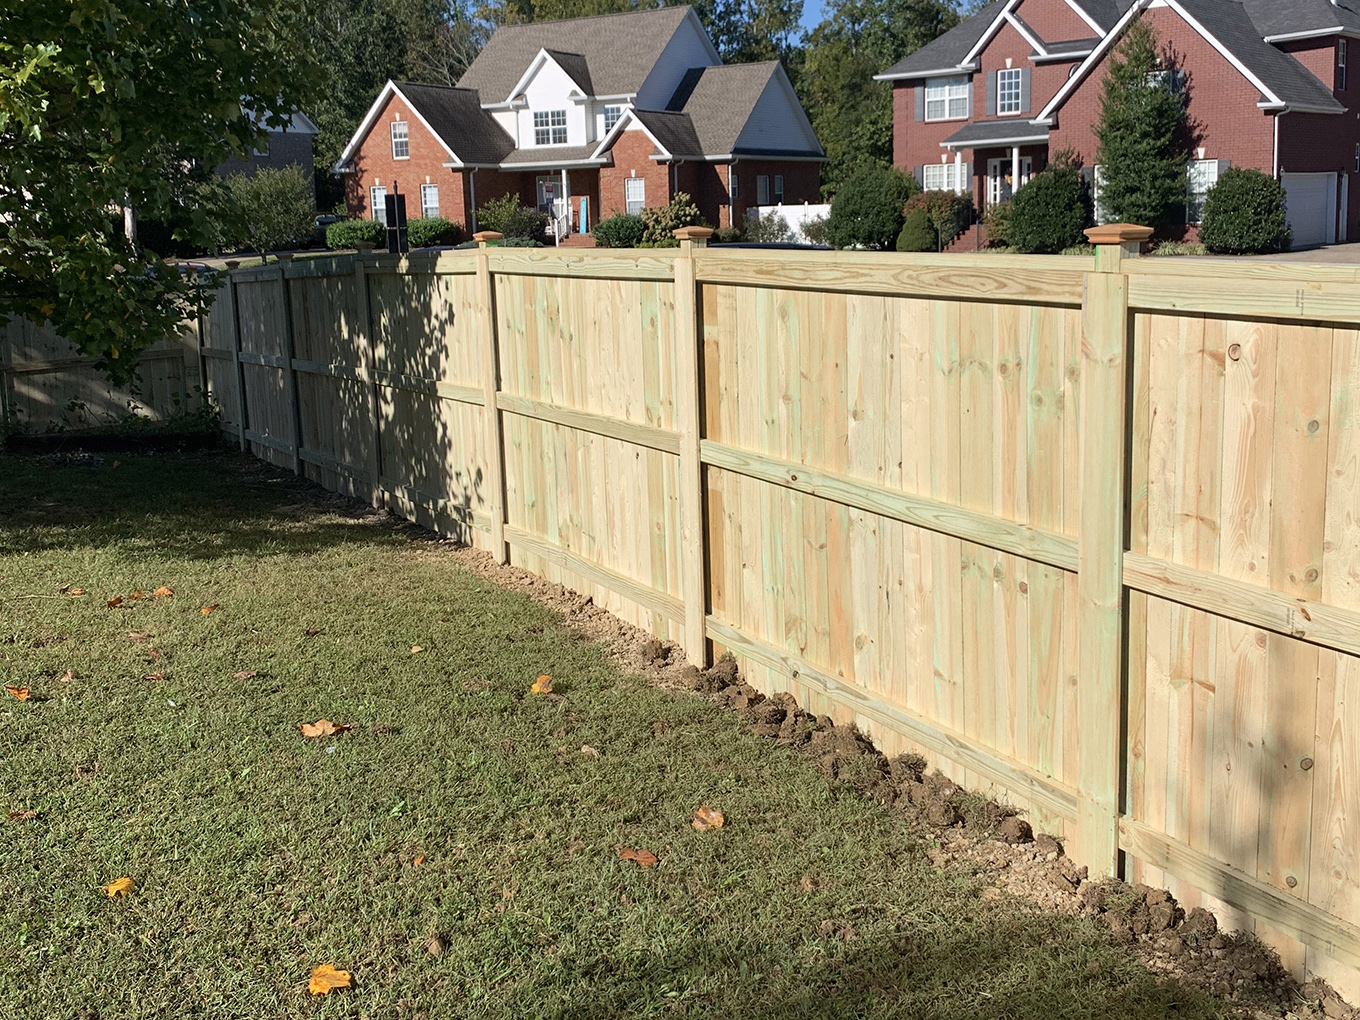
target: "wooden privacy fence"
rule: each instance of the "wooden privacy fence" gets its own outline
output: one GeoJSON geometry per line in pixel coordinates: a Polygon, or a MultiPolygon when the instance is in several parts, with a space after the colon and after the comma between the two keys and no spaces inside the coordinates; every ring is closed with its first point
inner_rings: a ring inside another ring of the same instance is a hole
{"type": "Polygon", "coordinates": [[[887,751],[920,750],[961,780],[1008,796],[1094,870],[1171,885],[1187,908],[1201,902],[1274,943],[1289,963],[1344,981],[1360,961],[1360,311],[1360,273],[1339,267],[1137,258],[1132,228],[1103,232],[1096,257],[925,256],[710,249],[688,236],[678,250],[552,252],[490,247],[426,257],[352,257],[234,271],[204,330],[208,382],[242,447],[331,487],[365,496],[571,587],[654,633],[680,640],[693,662],[730,649],[757,687],[791,690],[809,709],[859,721],[887,751]]]}

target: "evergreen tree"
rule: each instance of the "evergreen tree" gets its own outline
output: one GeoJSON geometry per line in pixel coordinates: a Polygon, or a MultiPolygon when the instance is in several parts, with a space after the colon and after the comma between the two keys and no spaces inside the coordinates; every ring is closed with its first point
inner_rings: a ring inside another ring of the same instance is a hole
{"type": "Polygon", "coordinates": [[[1186,96],[1183,77],[1169,53],[1160,52],[1154,28],[1139,18],[1133,21],[1111,59],[1103,86],[1100,119],[1094,130],[1098,141],[1097,163],[1101,166],[1100,204],[1108,218],[1139,225],[1161,227],[1185,202],[1189,154],[1186,139],[1186,96]]]}

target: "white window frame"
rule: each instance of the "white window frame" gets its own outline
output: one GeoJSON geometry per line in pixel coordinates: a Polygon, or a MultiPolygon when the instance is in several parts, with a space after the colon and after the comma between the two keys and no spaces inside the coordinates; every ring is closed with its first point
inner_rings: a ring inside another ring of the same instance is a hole
{"type": "Polygon", "coordinates": [[[997,96],[996,111],[998,115],[1016,115],[1022,112],[1023,69],[1018,68],[999,69],[996,80],[997,96]]]}
{"type": "Polygon", "coordinates": [[[391,146],[393,159],[402,160],[409,159],[409,121],[393,120],[390,125],[391,146]]]}
{"type": "Polygon", "coordinates": [[[534,146],[567,145],[567,131],[566,110],[562,110],[538,111],[533,112],[534,138],[534,146]]]}
{"type": "Polygon", "coordinates": [[[645,178],[625,178],[625,212],[631,215],[639,215],[646,206],[645,178]]]}
{"type": "Polygon", "coordinates": [[[1202,222],[1204,205],[1209,191],[1218,181],[1220,162],[1216,160],[1192,160],[1187,169],[1186,220],[1187,225],[1194,225],[1202,222]]]}
{"type": "Polygon", "coordinates": [[[952,77],[928,80],[925,89],[925,121],[939,121],[967,119],[970,115],[969,79],[965,76],[952,77]],[[932,116],[932,107],[936,112],[932,116]]]}
{"type": "Polygon", "coordinates": [[[623,106],[605,106],[604,109],[603,119],[604,133],[608,133],[622,116],[623,106]]]}
{"type": "Polygon", "coordinates": [[[421,218],[433,218],[439,216],[439,201],[438,184],[422,184],[420,188],[421,210],[421,218]]]}
{"type": "Polygon", "coordinates": [[[776,204],[782,205],[784,200],[784,175],[773,175],[774,200],[776,204]]]}
{"type": "Polygon", "coordinates": [[[770,179],[769,175],[757,175],[756,182],[757,191],[756,200],[757,206],[766,206],[770,204],[770,179]]]}
{"type": "Polygon", "coordinates": [[[728,172],[729,180],[728,184],[729,202],[730,205],[735,205],[739,194],[739,178],[734,166],[729,163],[728,172]]]}
{"type": "Polygon", "coordinates": [[[987,160],[987,198],[989,206],[1010,201],[1019,187],[1023,187],[1033,177],[1033,158],[1026,156],[1020,159],[1020,181],[1007,183],[1006,176],[1013,172],[1013,160],[1009,156],[987,160]]]}
{"type": "Polygon", "coordinates": [[[385,203],[388,188],[380,185],[370,186],[370,200],[371,218],[387,226],[385,203]]]}
{"type": "Polygon", "coordinates": [[[960,168],[953,161],[944,163],[926,164],[923,169],[922,178],[922,186],[924,191],[945,191],[955,193],[961,193],[958,178],[960,168]]]}
{"type": "Polygon", "coordinates": [[[1336,91],[1346,91],[1348,87],[1347,80],[1347,52],[1348,46],[1346,38],[1340,38],[1337,44],[1337,58],[1336,91]]]}

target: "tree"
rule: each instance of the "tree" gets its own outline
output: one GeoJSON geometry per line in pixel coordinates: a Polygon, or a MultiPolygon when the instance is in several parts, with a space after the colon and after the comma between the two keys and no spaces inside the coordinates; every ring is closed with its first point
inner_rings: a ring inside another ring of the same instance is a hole
{"type": "Polygon", "coordinates": [[[133,206],[146,216],[167,218],[176,205],[195,208],[184,233],[209,235],[215,211],[202,205],[203,170],[264,141],[263,124],[281,126],[290,111],[308,101],[319,78],[308,40],[311,19],[306,0],[241,0],[232,4],[190,4],[184,0],[48,0],[42,3],[7,4],[0,11],[0,223],[0,313],[47,321],[118,381],[129,378],[136,352],[178,330],[183,315],[202,304],[194,281],[153,253],[140,250],[124,233],[124,207],[133,206]]]}
{"type": "Polygon", "coordinates": [[[1029,253],[1057,254],[1086,242],[1084,231],[1091,221],[1091,212],[1079,162],[1070,149],[1055,154],[1048,167],[1017,190],[1010,204],[1009,240],[1019,251],[1029,253]]]}
{"type": "Polygon", "coordinates": [[[315,210],[311,172],[295,165],[285,168],[260,168],[254,175],[236,174],[227,179],[228,189],[237,207],[240,225],[239,239],[244,247],[254,250],[264,258],[268,252],[291,246],[309,239],[314,228],[315,210]]]}
{"type": "Polygon", "coordinates": [[[1159,51],[1155,30],[1141,19],[1134,19],[1111,59],[1103,87],[1100,118],[1095,130],[1098,143],[1097,163],[1101,166],[1100,197],[1102,207],[1114,220],[1155,227],[1163,226],[1186,199],[1188,155],[1185,82],[1170,53],[1159,51]]]}
{"type": "Polygon", "coordinates": [[[889,250],[893,248],[904,223],[904,204],[917,189],[915,180],[889,167],[867,165],[858,170],[837,194],[833,200],[827,224],[827,238],[835,248],[857,247],[872,250],[889,250]]]}
{"type": "Polygon", "coordinates": [[[1290,240],[1285,190],[1275,178],[1254,169],[1230,168],[1223,173],[1206,197],[1199,237],[1211,253],[1236,255],[1274,253],[1288,248],[1290,240]]]}
{"type": "Polygon", "coordinates": [[[829,160],[822,172],[823,190],[831,196],[859,169],[867,165],[888,166],[892,165],[892,90],[889,84],[873,81],[873,76],[955,26],[959,18],[947,0],[834,0],[826,6],[824,20],[810,33],[802,68],[796,82],[801,98],[829,160]]]}

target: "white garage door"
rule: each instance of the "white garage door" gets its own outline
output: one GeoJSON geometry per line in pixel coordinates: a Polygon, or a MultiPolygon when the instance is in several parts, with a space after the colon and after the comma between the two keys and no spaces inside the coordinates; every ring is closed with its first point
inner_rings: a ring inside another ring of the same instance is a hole
{"type": "Polygon", "coordinates": [[[1295,248],[1300,248],[1334,243],[1336,219],[1336,173],[1284,173],[1281,179],[1287,195],[1287,215],[1292,234],[1292,243],[1295,248]]]}

